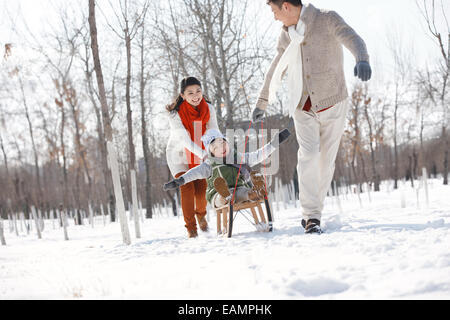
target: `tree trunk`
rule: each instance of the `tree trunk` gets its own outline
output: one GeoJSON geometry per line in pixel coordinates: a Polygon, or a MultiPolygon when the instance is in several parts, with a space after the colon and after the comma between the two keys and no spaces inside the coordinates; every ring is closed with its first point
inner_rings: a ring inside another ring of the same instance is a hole
{"type": "Polygon", "coordinates": [[[118,161],[116,157],[116,153],[113,145],[111,141],[108,141],[107,144],[111,168],[113,183],[115,193],[117,210],[118,210],[119,219],[121,227],[123,242],[128,245],[131,244],[131,240],[125,210],[119,172],[118,161]]]}
{"type": "Polygon", "coordinates": [[[371,119],[370,118],[368,110],[369,104],[365,102],[364,111],[365,115],[368,126],[369,132],[369,144],[370,150],[371,164],[372,176],[372,180],[374,184],[374,191],[376,192],[380,191],[380,185],[379,176],[377,172],[376,165],[376,157],[374,148],[373,144],[376,138],[374,136],[371,119]]]}
{"type": "Polygon", "coordinates": [[[132,209],[132,214],[134,219],[135,229],[136,238],[141,238],[140,225],[138,213],[138,206],[137,191],[136,176],[136,172],[135,170],[131,170],[130,174],[131,179],[132,199],[132,204],[133,202],[132,209]]]}
{"type": "MultiPolygon", "coordinates": [[[[168,191],[166,191],[166,192],[169,197],[170,201],[172,205],[172,207],[173,215],[175,216],[179,215],[177,213],[177,203],[174,197],[177,197],[179,189],[176,190],[175,196],[173,195],[168,191]]],[[[170,170],[168,170],[168,180],[172,179],[171,178],[170,170]]]]}
{"type": "Polygon", "coordinates": [[[22,95],[25,114],[27,120],[30,137],[31,139],[33,152],[34,156],[34,160],[36,175],[38,190],[38,198],[36,202],[36,203],[39,209],[40,208],[42,204],[43,193],[42,190],[40,176],[39,162],[37,150],[34,138],[34,134],[33,127],[32,125],[26,98],[22,81],[21,77],[19,75],[19,79],[20,87],[22,95]]]}
{"type": "MultiPolygon", "coordinates": [[[[88,47],[86,47],[85,72],[89,96],[96,115],[96,127],[98,138],[98,144],[101,156],[101,160],[102,170],[104,180],[105,192],[105,197],[102,204],[106,205],[112,197],[113,200],[114,198],[112,186],[111,175],[110,171],[108,167],[107,150],[105,136],[103,130],[103,126],[102,122],[101,111],[97,104],[93,87],[92,82],[92,73],[89,67],[89,58],[88,47]]],[[[112,201],[110,216],[110,221],[113,222],[115,221],[115,213],[114,201],[112,201]]]]}
{"type": "Polygon", "coordinates": [[[103,74],[99,55],[97,35],[97,31],[95,13],[95,0],[89,0],[89,21],[91,41],[91,47],[93,55],[94,68],[96,75],[100,101],[101,105],[103,125],[106,140],[111,142],[113,137],[108,105],[107,106],[106,92],[104,84],[103,74]]]}
{"type": "Polygon", "coordinates": [[[394,174],[393,172],[394,178],[394,189],[398,189],[398,176],[399,178],[398,171],[398,152],[397,133],[397,125],[398,121],[397,117],[398,107],[398,103],[396,100],[394,115],[394,174]]]}
{"type": "Polygon", "coordinates": [[[146,218],[152,219],[153,215],[152,208],[151,182],[151,178],[150,171],[151,169],[150,164],[150,153],[148,137],[147,126],[147,122],[145,108],[145,92],[146,82],[144,74],[145,74],[144,61],[144,25],[142,28],[142,34],[140,46],[140,95],[141,117],[141,133],[142,139],[144,160],[145,172],[145,196],[146,214],[146,218]]]}
{"type": "Polygon", "coordinates": [[[6,190],[7,200],[10,204],[12,211],[16,211],[11,207],[16,206],[15,202],[18,200],[16,199],[12,200],[11,197],[13,197],[13,189],[12,180],[10,176],[8,161],[8,159],[1,134],[0,135],[0,147],[2,151],[3,154],[4,164],[6,172],[6,186],[1,189],[6,190]],[[14,201],[14,204],[11,202],[14,201]]]}
{"type": "Polygon", "coordinates": [[[67,160],[65,144],[64,138],[66,118],[65,111],[63,103],[63,99],[64,98],[60,97],[61,99],[60,104],[58,104],[61,110],[61,123],[60,134],[59,139],[60,137],[60,142],[61,148],[60,146],[61,153],[63,160],[62,166],[63,176],[62,186],[63,192],[63,202],[64,208],[68,208],[69,201],[68,200],[68,189],[69,191],[68,183],[68,179],[67,160]]]}
{"type": "Polygon", "coordinates": [[[6,240],[5,242],[4,231],[3,220],[0,216],[0,241],[1,245],[7,246],[6,245],[6,240]]]}
{"type": "MultiPolygon", "coordinates": [[[[449,162],[449,146],[448,139],[446,139],[446,141],[444,145],[446,148],[444,153],[443,174],[443,183],[444,185],[448,185],[448,180],[449,162]]],[[[443,130],[445,130],[444,128],[443,130]]]]}
{"type": "Polygon", "coordinates": [[[72,114],[72,118],[74,123],[75,131],[75,145],[78,159],[77,164],[77,182],[78,194],[77,192],[78,200],[77,207],[82,207],[80,202],[80,198],[79,179],[81,174],[81,170],[80,166],[83,165],[84,173],[88,181],[88,189],[85,191],[87,203],[89,204],[91,196],[92,188],[92,179],[90,175],[87,163],[86,157],[86,153],[82,145],[81,140],[80,124],[79,115],[79,111],[76,105],[75,91],[68,87],[66,95],[68,95],[67,99],[71,108],[72,114]]]}
{"type": "Polygon", "coordinates": [[[366,173],[365,164],[364,158],[362,153],[363,152],[359,151],[359,156],[361,165],[362,179],[360,186],[360,191],[363,192],[362,187],[362,182],[367,182],[368,180],[366,173]]]}
{"type": "Polygon", "coordinates": [[[131,99],[130,95],[131,85],[131,38],[129,32],[128,24],[128,20],[126,20],[125,37],[127,64],[126,91],[126,97],[127,119],[128,135],[129,157],[129,172],[130,179],[128,179],[129,183],[126,188],[131,192],[128,193],[128,197],[132,202],[133,213],[138,208],[137,197],[137,188],[130,187],[132,184],[133,179],[133,175],[136,175],[136,161],[135,148],[133,140],[132,114],[131,105],[131,99]]]}
{"type": "Polygon", "coordinates": [[[129,235],[128,224],[125,215],[125,209],[123,201],[123,197],[121,188],[120,179],[116,154],[112,143],[113,137],[111,124],[107,102],[102,70],[100,60],[98,46],[96,21],[95,16],[95,0],[89,0],[89,21],[91,41],[91,47],[93,55],[94,67],[96,74],[102,111],[102,117],[105,135],[107,142],[107,148],[109,157],[109,161],[111,168],[111,172],[114,186],[114,190],[116,201],[116,205],[120,218],[121,228],[124,244],[130,244],[131,242],[129,235]]]}
{"type": "Polygon", "coordinates": [[[409,178],[411,179],[411,187],[414,188],[414,181],[413,164],[413,158],[410,154],[409,156],[408,159],[409,160],[408,167],[409,178]]]}

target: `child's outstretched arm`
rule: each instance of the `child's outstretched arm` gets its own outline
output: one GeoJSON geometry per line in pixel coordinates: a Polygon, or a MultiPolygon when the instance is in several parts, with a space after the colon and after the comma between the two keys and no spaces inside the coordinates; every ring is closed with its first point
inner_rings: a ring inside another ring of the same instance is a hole
{"type": "Polygon", "coordinates": [[[196,167],[191,169],[181,176],[176,179],[170,181],[163,186],[164,191],[176,189],[183,185],[195,180],[209,178],[212,172],[212,170],[210,165],[207,161],[196,167]]]}
{"type": "MultiPolygon", "coordinates": [[[[280,144],[287,140],[290,135],[290,131],[287,129],[285,129],[280,132],[267,144],[258,150],[253,152],[245,153],[244,163],[245,163],[252,167],[258,164],[269,157],[277,148],[280,144]]],[[[242,158],[237,158],[240,159],[242,158]]]]}

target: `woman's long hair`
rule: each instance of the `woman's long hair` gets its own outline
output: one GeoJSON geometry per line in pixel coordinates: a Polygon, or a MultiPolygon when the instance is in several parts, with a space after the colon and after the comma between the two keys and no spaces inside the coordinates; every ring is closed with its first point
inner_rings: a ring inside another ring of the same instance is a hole
{"type": "MultiPolygon", "coordinates": [[[[186,77],[181,81],[180,88],[180,92],[181,92],[175,100],[175,101],[170,104],[166,106],[166,110],[172,113],[173,112],[178,112],[182,103],[184,102],[184,100],[181,95],[182,93],[183,95],[185,91],[188,86],[194,85],[198,85],[202,88],[201,83],[197,78],[193,77],[186,77]]],[[[204,96],[203,96],[208,104],[209,103],[211,102],[204,96]]]]}
{"type": "Polygon", "coordinates": [[[166,106],[166,110],[170,112],[170,113],[174,112],[178,112],[182,103],[184,102],[184,99],[180,96],[182,95],[178,95],[178,96],[175,100],[175,101],[170,104],[166,106]]]}

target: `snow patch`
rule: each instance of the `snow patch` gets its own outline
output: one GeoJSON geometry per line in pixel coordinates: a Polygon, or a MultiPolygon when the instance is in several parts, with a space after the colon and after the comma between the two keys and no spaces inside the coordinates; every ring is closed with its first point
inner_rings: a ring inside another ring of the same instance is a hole
{"type": "Polygon", "coordinates": [[[432,228],[439,228],[444,226],[445,224],[445,220],[442,218],[437,220],[432,221],[428,221],[427,223],[427,227],[428,226],[432,228]]]}
{"type": "Polygon", "coordinates": [[[323,230],[326,231],[335,231],[340,230],[343,226],[341,219],[339,215],[332,215],[334,216],[326,217],[325,221],[323,225],[323,230]]]}
{"type": "Polygon", "coordinates": [[[299,293],[306,297],[318,297],[324,295],[336,294],[341,293],[349,289],[349,285],[343,282],[332,279],[326,278],[317,278],[305,281],[301,280],[297,280],[293,282],[288,286],[290,293],[299,293]]]}

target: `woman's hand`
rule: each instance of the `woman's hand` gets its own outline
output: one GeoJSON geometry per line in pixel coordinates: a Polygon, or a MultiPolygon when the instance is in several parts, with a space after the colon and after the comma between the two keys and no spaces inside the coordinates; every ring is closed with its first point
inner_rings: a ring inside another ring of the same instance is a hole
{"type": "Polygon", "coordinates": [[[179,177],[181,178],[175,179],[169,182],[164,184],[163,189],[164,191],[173,190],[178,188],[183,185],[184,185],[184,181],[185,182],[183,177],[179,177]]]}

